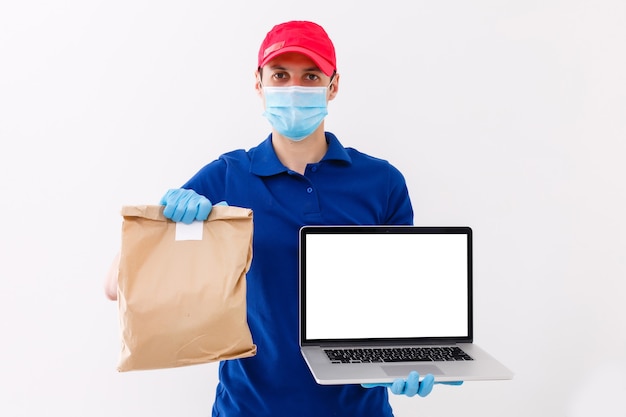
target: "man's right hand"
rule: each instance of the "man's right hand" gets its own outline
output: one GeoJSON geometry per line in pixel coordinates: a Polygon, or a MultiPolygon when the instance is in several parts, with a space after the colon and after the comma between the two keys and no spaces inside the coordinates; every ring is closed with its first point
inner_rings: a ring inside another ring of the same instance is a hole
{"type": "Polygon", "coordinates": [[[181,222],[189,224],[196,220],[203,221],[207,219],[212,209],[212,204],[208,198],[198,194],[193,190],[179,188],[181,189],[172,189],[168,190],[161,200],[160,204],[165,206],[163,213],[165,217],[177,222],[181,222]]]}

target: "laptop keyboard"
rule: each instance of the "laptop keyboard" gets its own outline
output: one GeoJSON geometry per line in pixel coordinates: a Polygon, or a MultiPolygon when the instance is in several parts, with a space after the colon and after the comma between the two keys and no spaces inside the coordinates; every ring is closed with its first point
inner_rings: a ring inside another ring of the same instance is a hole
{"type": "Polygon", "coordinates": [[[473,359],[458,347],[402,347],[398,348],[352,348],[330,349],[323,349],[332,363],[362,363],[391,362],[428,361],[465,361],[473,359]]]}

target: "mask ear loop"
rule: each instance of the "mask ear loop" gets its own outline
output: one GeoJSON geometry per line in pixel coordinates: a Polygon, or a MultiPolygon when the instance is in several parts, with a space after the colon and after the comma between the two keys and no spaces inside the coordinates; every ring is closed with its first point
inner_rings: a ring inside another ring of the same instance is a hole
{"type": "Polygon", "coordinates": [[[334,80],[336,74],[336,70],[334,70],[330,78],[330,80],[327,88],[329,88],[330,90],[330,87],[334,84],[332,84],[334,80]]]}

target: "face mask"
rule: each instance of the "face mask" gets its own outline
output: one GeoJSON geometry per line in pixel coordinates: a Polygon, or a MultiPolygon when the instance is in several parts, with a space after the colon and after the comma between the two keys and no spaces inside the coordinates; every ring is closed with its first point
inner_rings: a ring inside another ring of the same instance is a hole
{"type": "Polygon", "coordinates": [[[294,141],[300,141],[315,131],[327,114],[327,87],[311,87],[292,86],[288,87],[263,87],[265,102],[265,111],[263,115],[267,118],[274,129],[282,135],[294,141]]]}

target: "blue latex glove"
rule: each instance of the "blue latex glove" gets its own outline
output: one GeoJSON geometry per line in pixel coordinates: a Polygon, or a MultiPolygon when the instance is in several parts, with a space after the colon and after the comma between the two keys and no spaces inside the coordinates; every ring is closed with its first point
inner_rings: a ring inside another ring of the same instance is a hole
{"type": "MultiPolygon", "coordinates": [[[[189,224],[196,220],[203,221],[207,219],[212,209],[212,204],[209,199],[196,193],[194,190],[182,189],[172,189],[168,190],[161,200],[160,204],[165,206],[163,213],[165,217],[177,222],[181,222],[189,224]]],[[[221,202],[216,205],[227,205],[227,202],[221,202]]]]}
{"type": "Polygon", "coordinates": [[[434,378],[432,374],[427,374],[420,383],[419,374],[415,371],[411,371],[406,380],[399,378],[390,383],[372,383],[362,384],[364,388],[383,387],[390,388],[391,392],[396,395],[404,395],[411,397],[417,395],[424,397],[430,394],[435,384],[457,385],[461,385],[464,381],[442,382],[435,382],[434,378]]]}

